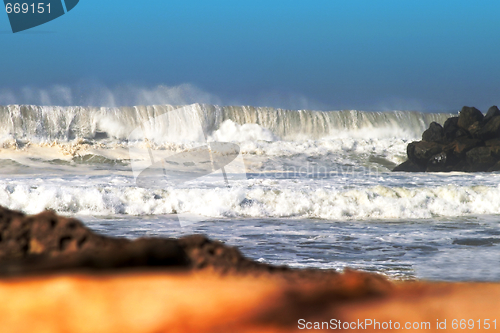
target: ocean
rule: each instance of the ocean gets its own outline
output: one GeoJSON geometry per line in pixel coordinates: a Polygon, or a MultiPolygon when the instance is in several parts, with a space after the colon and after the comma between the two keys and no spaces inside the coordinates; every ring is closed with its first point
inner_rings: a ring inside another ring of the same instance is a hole
{"type": "Polygon", "coordinates": [[[49,209],[63,215],[77,217],[92,229],[107,235],[133,238],[149,236],[177,237],[198,232],[238,247],[246,256],[262,262],[301,268],[305,267],[341,269],[348,267],[384,274],[397,279],[417,279],[459,281],[500,281],[500,268],[496,265],[500,248],[500,173],[392,173],[392,167],[406,160],[406,144],[419,138],[432,121],[442,123],[454,114],[405,111],[372,112],[354,111],[302,111],[249,107],[228,107],[194,104],[186,106],[147,106],[112,108],[27,106],[13,105],[0,107],[0,205],[32,214],[49,209]]]}

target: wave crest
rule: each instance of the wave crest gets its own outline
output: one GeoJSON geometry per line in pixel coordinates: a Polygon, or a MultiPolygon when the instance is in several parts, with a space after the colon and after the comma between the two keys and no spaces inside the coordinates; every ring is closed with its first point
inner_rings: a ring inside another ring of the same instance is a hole
{"type": "MultiPolygon", "coordinates": [[[[236,135],[246,136],[249,140],[260,139],[269,140],[280,139],[290,141],[296,141],[329,137],[397,138],[416,139],[434,121],[442,123],[452,115],[448,113],[424,113],[411,111],[367,112],[353,110],[339,111],[317,111],[301,110],[297,111],[262,107],[238,106],[221,106],[206,104],[193,104],[188,107],[196,112],[207,135],[227,139],[223,132],[233,132],[231,139],[236,135]],[[242,127],[229,128],[228,120],[242,127]],[[250,126],[246,124],[254,124],[261,127],[250,126]]],[[[185,130],[192,121],[189,117],[163,120],[155,123],[157,117],[179,108],[171,105],[158,105],[114,108],[96,107],[66,107],[22,105],[0,106],[0,138],[12,140],[27,140],[33,142],[68,141],[80,138],[95,140],[109,139],[121,141],[126,141],[130,133],[147,121],[151,121],[159,133],[168,133],[168,139],[157,138],[158,143],[177,141],[184,141],[185,130]]]]}

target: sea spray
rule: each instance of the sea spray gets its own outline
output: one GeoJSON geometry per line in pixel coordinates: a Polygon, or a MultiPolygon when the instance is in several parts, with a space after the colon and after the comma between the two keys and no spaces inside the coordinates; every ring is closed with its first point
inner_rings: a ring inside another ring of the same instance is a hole
{"type": "MultiPolygon", "coordinates": [[[[424,113],[408,111],[368,112],[351,110],[341,111],[297,111],[260,107],[236,106],[221,106],[201,104],[194,104],[189,107],[195,109],[199,115],[205,133],[211,135],[218,130],[227,119],[239,125],[256,124],[272,132],[275,137],[282,140],[293,141],[331,137],[348,137],[381,138],[393,137],[416,138],[434,121],[442,122],[452,115],[445,113],[424,113]]],[[[37,142],[58,140],[67,141],[77,138],[93,139],[108,138],[125,141],[132,131],[146,121],[154,121],[160,115],[179,108],[171,105],[142,106],[114,108],[42,106],[22,105],[0,106],[0,137],[9,137],[37,142]]],[[[157,143],[186,141],[186,135],[183,131],[183,125],[190,119],[172,119],[172,121],[155,124],[158,132],[157,143]]]]}

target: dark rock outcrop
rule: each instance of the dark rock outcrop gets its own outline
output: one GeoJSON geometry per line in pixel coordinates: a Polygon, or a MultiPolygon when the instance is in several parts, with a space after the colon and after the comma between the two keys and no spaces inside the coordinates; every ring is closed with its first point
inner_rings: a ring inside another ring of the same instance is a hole
{"type": "Polygon", "coordinates": [[[427,164],[430,158],[435,155],[441,153],[444,145],[435,142],[419,141],[410,143],[407,147],[407,151],[408,159],[416,165],[420,166],[424,168],[427,164]]]}
{"type": "Polygon", "coordinates": [[[500,171],[500,111],[496,106],[492,106],[485,117],[477,108],[464,106],[461,111],[459,116],[449,118],[445,121],[444,126],[434,122],[430,124],[429,128],[422,134],[422,140],[409,143],[407,147],[408,160],[394,168],[393,171],[419,172],[445,172],[454,171],[477,172],[500,171]]]}
{"type": "Polygon", "coordinates": [[[496,116],[492,118],[484,125],[484,126],[477,131],[477,137],[483,140],[487,140],[496,138],[500,137],[500,116],[496,116]]]}
{"type": "Polygon", "coordinates": [[[484,121],[487,122],[494,117],[499,116],[500,116],[500,111],[497,106],[493,106],[491,107],[490,107],[487,113],[484,118],[484,121]]]}
{"type": "Polygon", "coordinates": [[[170,239],[140,239],[133,241],[125,239],[104,237],[93,232],[76,219],[60,217],[49,211],[33,216],[29,216],[0,207],[0,274],[12,274],[36,272],[50,272],[62,269],[75,269],[82,268],[96,270],[138,267],[152,267],[165,266],[182,268],[190,266],[190,261],[185,251],[178,241],[170,239]]]}
{"type": "Polygon", "coordinates": [[[466,160],[467,164],[465,170],[466,171],[486,171],[497,162],[494,152],[496,147],[476,147],[466,152],[466,160]]]}
{"type": "MultiPolygon", "coordinates": [[[[93,232],[77,219],[61,217],[50,211],[31,216],[0,207],[0,276],[6,276],[74,271],[111,271],[127,269],[155,269],[196,270],[207,269],[220,273],[240,273],[249,274],[280,273],[283,277],[292,279],[304,276],[320,276],[327,271],[305,270],[293,270],[287,267],[269,265],[253,261],[243,256],[237,248],[228,246],[218,241],[213,241],[202,235],[192,235],[177,239],[155,238],[144,238],[133,240],[121,238],[106,237],[93,232]]],[[[328,270],[328,275],[336,272],[328,270]]]]}
{"type": "Polygon", "coordinates": [[[458,117],[451,117],[446,120],[443,127],[443,134],[444,138],[443,139],[445,143],[449,143],[451,142],[458,136],[457,133],[459,131],[458,122],[458,117]]]}
{"type": "MultiPolygon", "coordinates": [[[[473,148],[476,147],[482,146],[483,144],[481,140],[468,137],[458,137],[452,142],[447,145],[444,150],[451,153],[456,159],[460,160],[464,158],[466,153],[473,148]]],[[[454,161],[457,162],[459,161],[454,161]]]]}
{"type": "Polygon", "coordinates": [[[420,166],[414,163],[410,160],[408,160],[395,167],[392,171],[397,172],[397,171],[416,172],[421,172],[425,171],[425,168],[423,168],[420,166]]]}
{"type": "Polygon", "coordinates": [[[462,109],[458,118],[458,124],[457,122],[458,127],[459,127],[463,129],[467,129],[476,122],[481,122],[484,118],[484,116],[481,111],[473,107],[469,107],[465,106],[462,109]]]}
{"type": "Polygon", "coordinates": [[[442,142],[444,133],[444,131],[443,127],[439,124],[433,121],[430,125],[429,129],[426,130],[422,135],[422,139],[423,141],[432,142],[442,142]]]}
{"type": "Polygon", "coordinates": [[[448,153],[444,151],[440,153],[432,156],[428,161],[425,170],[431,172],[437,171],[445,169],[450,165],[450,161],[451,155],[448,153]]]}

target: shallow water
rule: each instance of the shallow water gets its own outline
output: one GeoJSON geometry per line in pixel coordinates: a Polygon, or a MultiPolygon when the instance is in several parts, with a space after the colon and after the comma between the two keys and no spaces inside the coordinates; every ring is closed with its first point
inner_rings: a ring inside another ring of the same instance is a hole
{"type": "Polygon", "coordinates": [[[202,233],[241,248],[244,254],[254,259],[278,265],[340,269],[349,267],[378,272],[400,279],[465,280],[500,280],[500,269],[496,263],[500,247],[500,173],[454,173],[444,174],[422,173],[390,173],[391,168],[405,160],[407,142],[417,139],[432,120],[443,122],[451,115],[400,111],[384,112],[339,111],[331,112],[295,111],[245,107],[222,107],[196,104],[178,109],[172,106],[151,106],[128,108],[72,108],[25,106],[0,107],[0,172],[0,205],[32,214],[51,209],[62,215],[79,217],[96,230],[105,234],[124,237],[161,236],[174,237],[195,233],[202,233]]]}
{"type": "Polygon", "coordinates": [[[230,245],[239,247],[244,254],[252,259],[277,265],[289,265],[293,267],[306,267],[342,269],[348,267],[385,274],[391,277],[401,279],[416,279],[459,281],[500,281],[500,268],[497,263],[500,249],[500,216],[481,216],[453,219],[446,218],[430,220],[426,219],[403,221],[338,221],[291,219],[218,219],[197,223],[188,227],[181,227],[174,215],[134,218],[125,216],[105,218],[89,218],[83,219],[90,228],[107,235],[132,238],[143,237],[178,237],[195,233],[201,233],[222,241],[230,245]]]}

